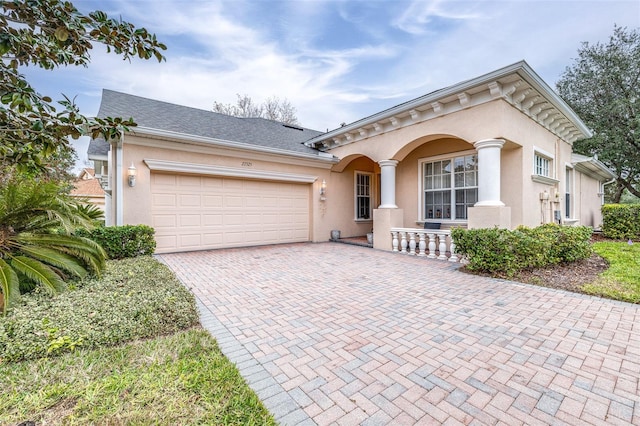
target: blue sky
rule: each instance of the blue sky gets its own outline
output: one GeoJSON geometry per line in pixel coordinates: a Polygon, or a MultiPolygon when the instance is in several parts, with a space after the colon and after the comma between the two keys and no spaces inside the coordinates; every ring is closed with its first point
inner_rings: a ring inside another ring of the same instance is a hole
{"type": "MultiPolygon", "coordinates": [[[[70,68],[45,71],[30,67],[23,69],[40,93],[59,99],[61,93],[74,98],[85,115],[96,115],[99,106],[101,90],[105,88],[202,109],[211,109],[213,102],[234,103],[238,94],[248,94],[258,103],[273,95],[288,99],[296,108],[300,124],[318,130],[331,129],[440,88],[472,78],[524,59],[553,87],[563,71],[576,56],[581,42],[607,42],[615,24],[632,28],[640,28],[640,0],[514,0],[490,1],[416,0],[323,1],[229,0],[143,0],[107,1],[77,0],[73,3],[83,12],[99,9],[155,33],[168,46],[166,62],[144,61],[127,62],[96,44],[89,68],[70,68]]],[[[82,158],[87,145],[85,140],[77,145],[82,158]]]]}

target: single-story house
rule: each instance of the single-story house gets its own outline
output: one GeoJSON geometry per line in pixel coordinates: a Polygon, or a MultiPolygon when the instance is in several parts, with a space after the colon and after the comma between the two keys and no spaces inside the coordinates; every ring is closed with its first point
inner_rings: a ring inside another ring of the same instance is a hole
{"type": "Polygon", "coordinates": [[[85,167],[79,172],[77,177],[73,183],[73,188],[69,194],[73,197],[79,199],[87,203],[96,206],[104,212],[105,210],[105,192],[101,185],[100,180],[95,175],[95,169],[85,167]]]}
{"type": "MultiPolygon", "coordinates": [[[[106,178],[108,224],[145,224],[155,227],[158,253],[293,242],[329,240],[332,230],[340,230],[342,237],[361,236],[374,231],[374,247],[386,250],[400,249],[396,238],[408,238],[403,231],[421,228],[536,226],[547,222],[600,226],[604,184],[615,176],[597,159],[574,154],[571,145],[578,139],[592,136],[590,131],[570,107],[523,61],[417,98],[325,133],[259,118],[239,118],[116,92],[104,89],[98,116],[133,117],[138,125],[111,142],[100,139],[90,141],[89,157],[106,178]]],[[[415,247],[422,247],[417,233],[415,247]]]]}

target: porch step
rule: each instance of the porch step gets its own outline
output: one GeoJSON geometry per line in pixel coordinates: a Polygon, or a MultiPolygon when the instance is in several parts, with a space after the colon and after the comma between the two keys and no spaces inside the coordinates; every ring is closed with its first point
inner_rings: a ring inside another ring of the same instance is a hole
{"type": "Polygon", "coordinates": [[[368,244],[366,235],[361,237],[356,237],[342,238],[335,240],[329,240],[332,242],[359,246],[372,248],[373,246],[372,244],[368,244]]]}

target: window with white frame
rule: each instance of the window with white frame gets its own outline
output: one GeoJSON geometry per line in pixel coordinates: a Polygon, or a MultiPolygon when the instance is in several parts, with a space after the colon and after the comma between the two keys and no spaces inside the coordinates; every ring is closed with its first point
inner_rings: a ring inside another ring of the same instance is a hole
{"type": "Polygon", "coordinates": [[[478,198],[477,177],[477,156],[472,154],[451,158],[446,158],[435,161],[424,160],[421,164],[422,186],[421,202],[422,210],[422,220],[467,220],[467,209],[475,204],[478,198]]]}
{"type": "Polygon", "coordinates": [[[355,172],[355,216],[356,220],[371,220],[372,206],[373,202],[371,189],[372,185],[372,173],[360,172],[355,172]]]}
{"type": "Polygon", "coordinates": [[[549,157],[545,156],[538,152],[535,152],[534,157],[534,174],[540,176],[548,177],[552,177],[550,173],[551,173],[551,160],[549,157]]]}

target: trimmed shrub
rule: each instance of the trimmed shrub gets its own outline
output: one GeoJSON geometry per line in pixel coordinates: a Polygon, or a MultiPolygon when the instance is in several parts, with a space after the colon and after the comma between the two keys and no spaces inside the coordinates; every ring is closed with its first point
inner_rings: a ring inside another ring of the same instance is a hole
{"type": "Polygon", "coordinates": [[[154,229],[145,225],[126,225],[122,226],[96,227],[90,231],[78,231],[81,235],[86,236],[102,246],[110,259],[121,259],[154,254],[156,243],[154,237],[154,229]]]}
{"type": "Polygon", "coordinates": [[[607,204],[602,207],[603,219],[603,224],[602,229],[603,233],[607,238],[616,239],[636,239],[640,237],[640,204],[607,204]]]}
{"type": "Polygon", "coordinates": [[[511,276],[521,270],[546,266],[566,262],[571,262],[589,257],[592,251],[589,241],[592,231],[590,227],[564,227],[554,224],[548,224],[535,228],[520,227],[514,230],[498,229],[477,229],[469,230],[458,228],[452,230],[452,237],[455,241],[457,253],[465,256],[469,259],[468,269],[481,272],[496,273],[502,273],[511,276]]]}
{"type": "Polygon", "coordinates": [[[57,355],[78,348],[91,348],[118,344],[138,339],[167,334],[196,325],[199,319],[194,297],[177,279],[167,267],[150,257],[139,257],[134,259],[108,261],[106,270],[102,278],[94,278],[79,282],[76,289],[51,298],[39,292],[24,295],[21,302],[4,317],[0,317],[0,361],[15,361],[57,355]]]}

